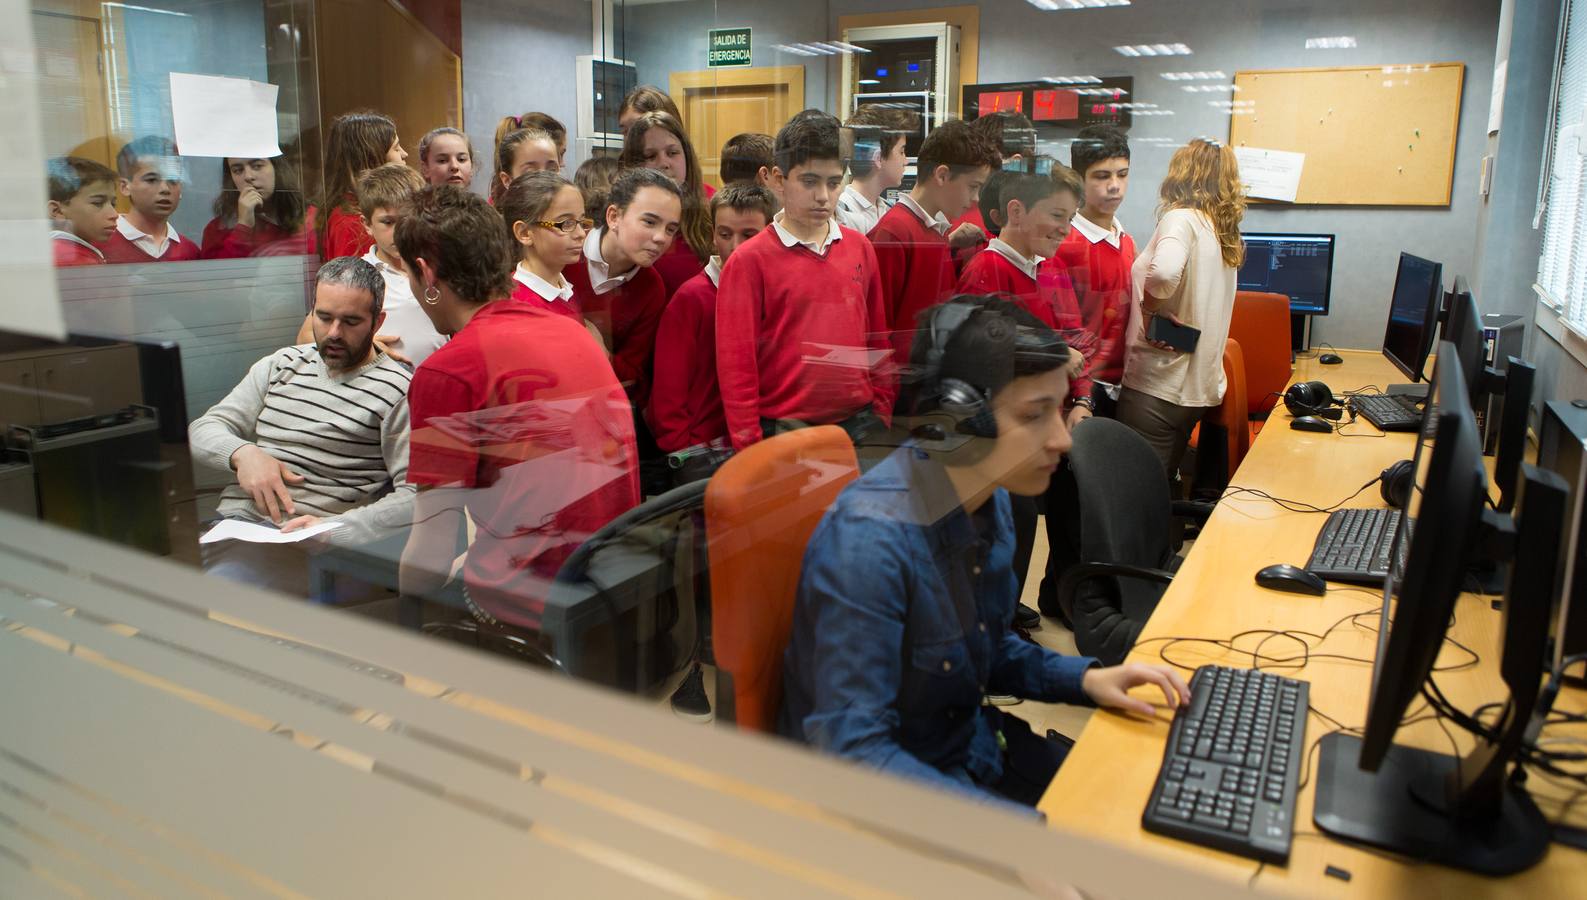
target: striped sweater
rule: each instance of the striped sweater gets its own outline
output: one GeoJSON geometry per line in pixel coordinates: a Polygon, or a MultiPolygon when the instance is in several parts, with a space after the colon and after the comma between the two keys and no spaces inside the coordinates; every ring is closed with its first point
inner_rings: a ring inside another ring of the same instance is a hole
{"type": "MultiPolygon", "coordinates": [[[[411,373],[383,353],[361,369],[343,373],[330,373],[313,344],[287,347],[255,363],[241,382],[227,396],[189,426],[189,440],[194,461],[230,471],[230,458],[241,447],[251,442],[305,478],[301,484],[288,486],[298,515],[334,516],[347,526],[329,534],[338,542],[363,542],[410,523],[414,487],[407,482],[409,423],[406,399],[411,373]]],[[[258,522],[268,521],[235,481],[223,490],[218,510],[222,516],[258,522]]]]}

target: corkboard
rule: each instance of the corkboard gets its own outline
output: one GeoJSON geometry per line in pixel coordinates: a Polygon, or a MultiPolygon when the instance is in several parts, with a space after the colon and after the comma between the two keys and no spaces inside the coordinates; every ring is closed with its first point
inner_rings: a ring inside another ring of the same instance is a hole
{"type": "Polygon", "coordinates": [[[1235,73],[1230,144],[1306,153],[1296,204],[1446,206],[1450,203],[1463,82],[1464,66],[1458,62],[1386,66],[1245,71],[1235,73]]]}

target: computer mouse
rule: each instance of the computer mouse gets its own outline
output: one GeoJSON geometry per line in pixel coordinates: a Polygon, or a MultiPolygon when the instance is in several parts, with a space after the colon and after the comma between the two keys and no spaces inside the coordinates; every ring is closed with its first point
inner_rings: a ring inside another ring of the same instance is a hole
{"type": "Polygon", "coordinates": [[[1295,430],[1325,433],[1333,432],[1333,425],[1328,421],[1316,416],[1300,416],[1293,418],[1290,422],[1290,427],[1295,430]]]}
{"type": "Polygon", "coordinates": [[[1343,363],[1343,358],[1337,354],[1329,352],[1321,354],[1318,358],[1319,363],[1323,365],[1338,365],[1343,363]]]}
{"type": "Polygon", "coordinates": [[[1276,564],[1260,570],[1255,577],[1256,583],[1263,588],[1287,592],[1321,596],[1326,593],[1326,584],[1323,578],[1305,569],[1287,564],[1276,564]]]}

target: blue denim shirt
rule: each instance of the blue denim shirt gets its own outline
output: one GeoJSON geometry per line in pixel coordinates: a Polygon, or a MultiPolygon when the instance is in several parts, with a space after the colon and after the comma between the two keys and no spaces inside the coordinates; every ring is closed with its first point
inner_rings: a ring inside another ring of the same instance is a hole
{"type": "Polygon", "coordinates": [[[1004,694],[1047,702],[1091,703],[1082,690],[1082,676],[1097,660],[1064,656],[1025,641],[1011,629],[1019,587],[1012,565],[1014,539],[1010,499],[1001,488],[973,516],[964,511],[939,461],[907,444],[843,491],[814,531],[805,553],[790,642],[785,654],[784,700],[779,727],[783,734],[884,770],[992,799],[980,786],[995,784],[1003,774],[999,734],[1003,713],[981,703],[985,694],[1004,694]]]}

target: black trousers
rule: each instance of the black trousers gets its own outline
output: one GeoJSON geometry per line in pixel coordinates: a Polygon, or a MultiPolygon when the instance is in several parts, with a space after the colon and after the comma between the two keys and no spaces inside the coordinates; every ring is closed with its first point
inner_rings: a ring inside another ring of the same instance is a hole
{"type": "Polygon", "coordinates": [[[996,784],[986,785],[989,790],[1011,801],[1033,807],[1038,804],[1046,789],[1066,758],[1072,743],[1069,739],[1055,740],[1034,733],[1026,721],[1006,713],[1002,717],[1002,730],[1006,745],[1003,761],[1003,775],[996,784]]]}

